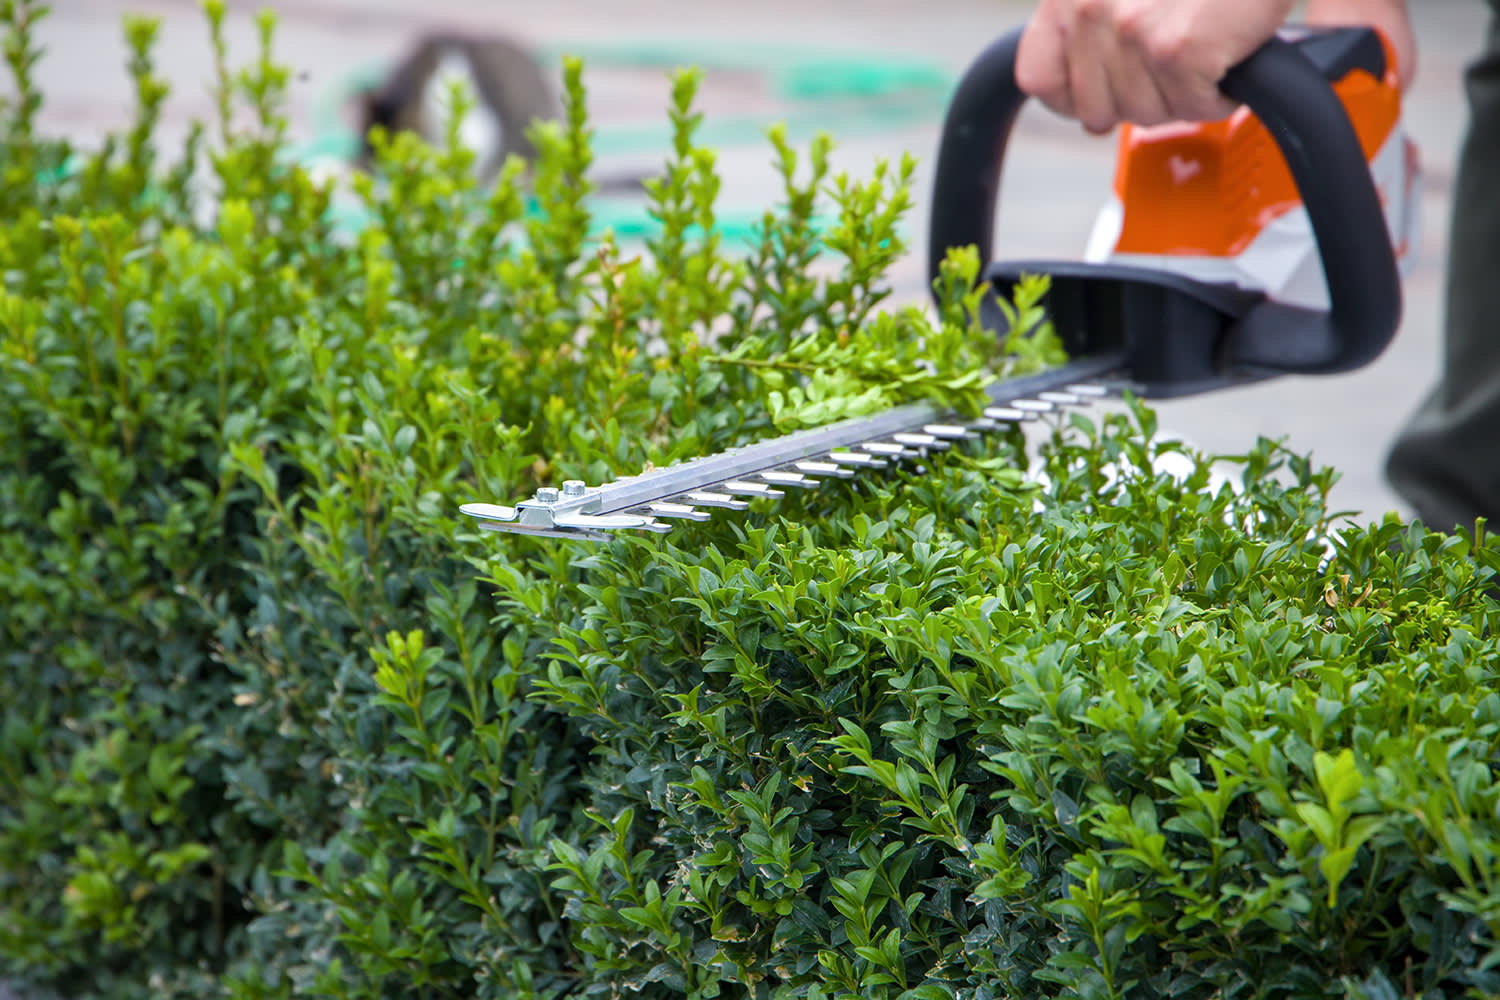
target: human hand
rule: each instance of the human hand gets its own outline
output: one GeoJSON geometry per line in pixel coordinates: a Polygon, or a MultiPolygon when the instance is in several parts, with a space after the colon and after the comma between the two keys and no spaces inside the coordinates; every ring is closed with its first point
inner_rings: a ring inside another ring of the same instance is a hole
{"type": "MultiPolygon", "coordinates": [[[[1124,120],[1146,126],[1173,121],[1219,120],[1236,107],[1218,89],[1225,74],[1275,34],[1295,5],[1295,0],[1108,0],[1041,0],[1020,41],[1015,76],[1019,88],[1059,113],[1079,120],[1090,132],[1106,133],[1124,120]]],[[[1397,50],[1404,81],[1416,57],[1404,0],[1310,0],[1307,20],[1321,24],[1358,23],[1375,25],[1387,31],[1397,50]]]]}

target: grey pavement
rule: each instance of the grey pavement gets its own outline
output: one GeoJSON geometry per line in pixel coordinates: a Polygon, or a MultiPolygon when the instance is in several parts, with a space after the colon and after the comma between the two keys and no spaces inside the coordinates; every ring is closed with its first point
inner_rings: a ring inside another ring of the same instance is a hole
{"type": "MultiPolygon", "coordinates": [[[[243,61],[253,52],[253,11],[267,6],[279,15],[278,57],[298,73],[292,87],[292,132],[300,138],[310,131],[318,99],[350,72],[400,51],[414,33],[438,24],[509,31],[550,49],[632,40],[725,46],[780,42],[844,52],[894,52],[932,61],[956,75],[992,36],[1024,20],[1032,5],[1011,0],[802,0],[647,0],[626,4],[604,0],[553,0],[546,5],[512,0],[285,0],[263,4],[229,0],[232,55],[243,61]]],[[[1397,340],[1381,360],[1351,375],[1317,378],[1287,378],[1248,388],[1158,404],[1163,428],[1211,452],[1243,452],[1259,434],[1287,437],[1292,447],[1342,471],[1335,503],[1373,519],[1390,509],[1404,510],[1381,476],[1387,443],[1429,385],[1439,358],[1440,297],[1452,167],[1464,122],[1460,72],[1479,44],[1486,6],[1477,0],[1423,0],[1413,4],[1421,43],[1421,69],[1407,104],[1407,123],[1422,149],[1426,171],[1423,256],[1406,286],[1407,312],[1397,340]]],[[[41,65],[47,125],[86,142],[128,118],[131,109],[118,19],[127,10],[161,17],[160,69],[174,85],[162,129],[167,142],[182,134],[190,118],[210,115],[205,21],[195,0],[57,0],[43,35],[50,52],[41,65]]],[[[1002,187],[997,256],[1076,256],[1108,187],[1114,159],[1113,142],[1087,137],[1076,125],[1031,107],[1020,123],[1002,187]]],[[[918,205],[906,228],[912,252],[899,268],[899,287],[908,298],[920,295],[926,192],[939,121],[935,112],[928,121],[878,134],[840,136],[837,118],[826,126],[840,143],[835,165],[861,177],[879,159],[909,151],[919,156],[918,205]]],[[[617,122],[664,122],[667,91],[660,74],[590,72],[591,113],[600,129],[617,122]]],[[[726,206],[767,207],[777,196],[767,145],[727,148],[721,158],[726,206]]],[[[741,81],[709,78],[702,107],[710,116],[765,109],[765,95],[741,81]]]]}

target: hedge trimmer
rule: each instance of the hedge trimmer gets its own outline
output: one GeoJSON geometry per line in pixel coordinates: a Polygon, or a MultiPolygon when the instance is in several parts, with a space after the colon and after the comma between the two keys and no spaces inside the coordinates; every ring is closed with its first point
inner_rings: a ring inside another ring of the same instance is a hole
{"type": "MultiPolygon", "coordinates": [[[[1244,106],[1223,122],[1122,129],[1113,197],[1100,215],[1083,261],[998,261],[982,266],[982,282],[1001,293],[1028,275],[1046,275],[1050,285],[1042,306],[1072,361],[1050,371],[992,383],[982,416],[968,420],[923,403],[805,430],[596,486],[573,480],[510,506],[474,502],[461,508],[484,529],[563,537],[603,538],[618,530],[668,531],[676,520],[706,520],[711,508],[745,509],[749,502],[925,455],[999,427],[1130,390],[1145,398],[1181,397],[1288,374],[1336,374],[1362,367],[1380,355],[1395,334],[1402,309],[1399,266],[1413,257],[1418,165],[1400,122],[1400,90],[1392,51],[1374,29],[1286,30],[1228,73],[1220,88],[1244,106]]],[[[935,281],[951,247],[975,246],[987,258],[1006,144],[1025,99],[1013,80],[1019,30],[994,42],[966,71],[947,112],[937,161],[930,226],[928,272],[935,281]]],[[[999,336],[1008,334],[1011,314],[993,293],[983,297],[979,318],[999,336]]]]}

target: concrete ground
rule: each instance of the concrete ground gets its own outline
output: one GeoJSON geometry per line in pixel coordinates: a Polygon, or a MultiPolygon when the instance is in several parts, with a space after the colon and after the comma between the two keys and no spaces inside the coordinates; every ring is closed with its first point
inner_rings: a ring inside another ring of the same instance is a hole
{"type": "MultiPolygon", "coordinates": [[[[438,24],[510,31],[549,49],[627,41],[669,42],[721,53],[725,47],[787,42],[853,55],[875,52],[928,60],[956,75],[990,38],[1025,19],[1032,4],[1010,0],[817,0],[708,0],[639,0],[625,5],[604,0],[488,0],[275,0],[265,3],[229,0],[232,54],[241,61],[253,53],[252,13],[264,5],[279,15],[278,58],[294,68],[292,132],[299,139],[311,133],[318,104],[347,73],[397,53],[419,31],[438,24]]],[[[1370,519],[1402,506],[1382,478],[1383,451],[1430,383],[1440,356],[1440,298],[1452,168],[1465,117],[1459,77],[1478,44],[1486,6],[1474,0],[1424,0],[1413,4],[1423,53],[1419,79],[1408,101],[1407,125],[1422,148],[1426,172],[1423,257],[1406,286],[1406,314],[1398,340],[1379,361],[1349,376],[1283,379],[1259,386],[1158,405],[1162,426],[1207,450],[1230,453],[1248,448],[1258,434],[1287,437],[1293,447],[1343,472],[1334,500],[1370,519]]],[[[206,24],[196,0],[57,0],[41,35],[49,51],[41,65],[46,125],[86,142],[131,114],[119,20],[127,10],[156,16],[162,20],[159,66],[174,86],[163,123],[166,142],[182,134],[189,119],[211,115],[206,24]]],[[[1077,126],[1032,107],[1022,118],[1003,184],[998,257],[1074,256],[1079,253],[1113,169],[1113,143],[1087,137],[1077,126]]],[[[877,158],[908,150],[923,158],[917,184],[918,206],[907,228],[912,252],[900,271],[900,291],[909,299],[920,295],[926,195],[940,112],[936,107],[923,120],[876,133],[840,134],[840,118],[831,115],[825,126],[840,142],[836,164],[862,177],[877,158]]],[[[594,122],[599,130],[635,123],[664,123],[667,92],[660,72],[589,74],[594,122]]],[[[756,142],[723,150],[724,206],[752,210],[770,205],[777,195],[766,143],[756,142]]],[[[701,103],[710,118],[775,108],[751,82],[710,77],[701,103]]]]}

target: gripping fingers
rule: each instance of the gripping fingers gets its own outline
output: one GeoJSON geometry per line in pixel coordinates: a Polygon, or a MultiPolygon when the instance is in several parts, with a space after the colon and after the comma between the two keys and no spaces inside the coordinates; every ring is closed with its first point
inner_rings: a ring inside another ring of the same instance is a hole
{"type": "Polygon", "coordinates": [[[1061,114],[1076,118],[1091,132],[1102,133],[1124,120],[1146,126],[1172,121],[1221,120],[1236,107],[1220,93],[1218,83],[1230,66],[1247,55],[1272,34],[1292,0],[1244,0],[1232,5],[1219,0],[1041,0],[1020,41],[1015,78],[1021,90],[1061,114]]]}
{"type": "Polygon", "coordinates": [[[1094,28],[1101,36],[1097,49],[1109,52],[1109,58],[1103,61],[1118,119],[1144,126],[1158,125],[1175,119],[1168,99],[1161,82],[1162,68],[1153,62],[1128,22],[1122,25],[1112,23],[1094,28]]]}
{"type": "Polygon", "coordinates": [[[1235,106],[1221,94],[1218,84],[1230,63],[1214,57],[1218,49],[1192,28],[1193,20],[1179,4],[1154,0],[1114,0],[1109,4],[1114,16],[1111,27],[1118,37],[1121,98],[1127,121],[1148,126],[1173,121],[1215,120],[1227,116],[1235,106]]]}
{"type": "Polygon", "coordinates": [[[1069,48],[1068,74],[1074,115],[1087,131],[1097,135],[1109,132],[1122,120],[1134,82],[1129,79],[1116,38],[1107,22],[1091,17],[1079,24],[1079,43],[1069,48]]]}
{"type": "Polygon", "coordinates": [[[1068,45],[1063,26],[1047,11],[1056,4],[1044,4],[1023,31],[1017,50],[1015,77],[1018,88],[1060,115],[1076,117],[1070,77],[1068,45]]]}

